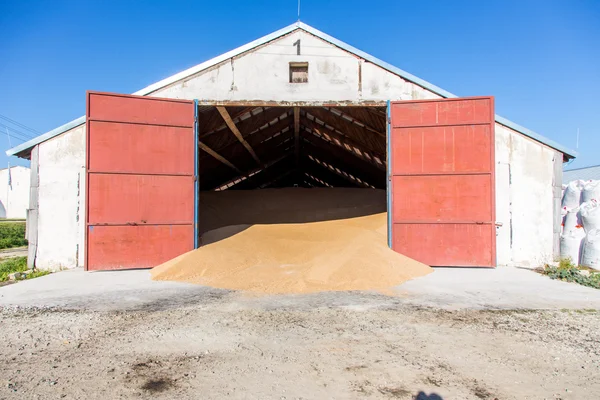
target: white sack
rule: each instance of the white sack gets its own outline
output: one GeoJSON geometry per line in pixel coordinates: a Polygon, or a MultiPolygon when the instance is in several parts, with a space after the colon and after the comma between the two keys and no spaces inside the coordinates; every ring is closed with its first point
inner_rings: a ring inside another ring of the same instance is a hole
{"type": "Polygon", "coordinates": [[[595,200],[591,200],[591,201],[584,203],[580,206],[580,214],[584,229],[588,232],[594,229],[600,229],[600,203],[595,200]]]}
{"type": "Polygon", "coordinates": [[[564,206],[560,214],[564,214],[562,226],[563,232],[569,232],[575,229],[583,228],[579,212],[579,207],[569,209],[564,206]]]}
{"type": "Polygon", "coordinates": [[[591,180],[584,183],[583,188],[581,195],[581,202],[588,202],[594,199],[600,201],[600,180],[591,180]]]}
{"type": "Polygon", "coordinates": [[[573,208],[580,206],[582,187],[582,181],[578,180],[569,182],[566,188],[562,200],[562,207],[573,208]]]}
{"type": "Polygon", "coordinates": [[[581,229],[576,229],[569,232],[565,232],[560,238],[560,255],[561,259],[570,259],[574,265],[578,265],[579,263],[582,242],[585,236],[585,232],[581,229]]]}
{"type": "Polygon", "coordinates": [[[595,269],[600,269],[600,230],[596,229],[589,231],[584,241],[583,246],[581,261],[581,265],[589,267],[595,269]]]}

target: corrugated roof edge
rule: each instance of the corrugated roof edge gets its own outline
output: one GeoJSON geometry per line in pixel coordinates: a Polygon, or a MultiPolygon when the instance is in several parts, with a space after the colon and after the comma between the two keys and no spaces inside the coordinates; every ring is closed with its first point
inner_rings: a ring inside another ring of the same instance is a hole
{"type": "Polygon", "coordinates": [[[600,167],[600,165],[593,165],[589,166],[570,169],[565,170],[562,172],[568,172],[582,170],[587,169],[600,167]]]}
{"type": "MultiPolygon", "coordinates": [[[[299,28],[340,48],[356,55],[430,91],[446,98],[453,98],[457,96],[411,74],[341,41],[302,22],[297,22],[209,60],[153,84],[132,94],[137,95],[147,95],[157,90],[222,62],[228,59],[283,36],[299,28]]],[[[577,157],[577,152],[539,134],[496,114],[495,121],[561,152],[569,158],[577,157]]],[[[15,155],[38,144],[86,122],[83,116],[20,145],[6,151],[7,156],[15,155]]]]}

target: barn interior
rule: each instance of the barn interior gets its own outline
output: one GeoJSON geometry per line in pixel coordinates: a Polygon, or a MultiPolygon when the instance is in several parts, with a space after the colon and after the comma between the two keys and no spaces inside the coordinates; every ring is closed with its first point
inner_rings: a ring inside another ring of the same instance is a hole
{"type": "Polygon", "coordinates": [[[386,107],[381,105],[365,106],[288,106],[268,104],[254,105],[198,105],[199,184],[199,232],[202,245],[231,235],[253,224],[296,223],[340,219],[386,212],[386,107]],[[219,234],[206,234],[220,228],[219,234]]]}

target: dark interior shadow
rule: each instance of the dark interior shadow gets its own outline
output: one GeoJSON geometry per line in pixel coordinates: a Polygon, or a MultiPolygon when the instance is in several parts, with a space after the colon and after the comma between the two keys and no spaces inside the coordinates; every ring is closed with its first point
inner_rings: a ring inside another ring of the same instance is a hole
{"type": "Polygon", "coordinates": [[[200,192],[199,201],[199,227],[200,243],[204,245],[218,241],[234,235],[256,224],[276,224],[316,222],[359,217],[387,212],[386,190],[374,189],[330,188],[281,188],[283,189],[235,190],[200,192]]]}

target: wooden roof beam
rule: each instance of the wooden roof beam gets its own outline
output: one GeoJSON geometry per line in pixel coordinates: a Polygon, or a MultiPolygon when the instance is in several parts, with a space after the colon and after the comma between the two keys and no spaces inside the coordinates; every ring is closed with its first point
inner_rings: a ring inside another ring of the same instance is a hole
{"type": "Polygon", "coordinates": [[[339,117],[347,120],[354,124],[385,138],[387,134],[378,130],[374,128],[346,113],[345,113],[338,109],[330,107],[323,107],[328,111],[333,114],[339,117]]]}
{"type": "MultiPolygon", "coordinates": [[[[215,113],[219,119],[210,124],[204,130],[199,132],[199,136],[203,137],[222,131],[228,127],[226,123],[224,123],[223,118],[219,116],[218,109],[217,111],[215,106],[215,113]]],[[[266,108],[260,107],[248,107],[230,117],[236,124],[243,120],[242,117],[249,113],[248,119],[265,111],[266,108]]]]}
{"type": "Polygon", "coordinates": [[[383,164],[386,158],[383,153],[368,143],[362,140],[358,140],[349,136],[334,126],[323,120],[319,115],[312,114],[306,110],[304,122],[308,121],[312,128],[323,128],[327,130],[327,134],[334,136],[341,141],[345,141],[355,147],[366,150],[372,153],[372,155],[377,157],[383,164]]]}
{"type": "Polygon", "coordinates": [[[310,160],[334,173],[335,174],[351,183],[356,186],[366,188],[375,188],[375,187],[352,175],[342,170],[338,167],[336,167],[309,154],[307,156],[310,160]]]}
{"type": "Polygon", "coordinates": [[[222,163],[233,169],[241,174],[243,172],[239,169],[228,160],[222,156],[205,144],[199,141],[198,140],[198,145],[200,149],[201,149],[222,163]]]}
{"type": "Polygon", "coordinates": [[[304,131],[315,136],[328,143],[342,149],[356,157],[366,162],[383,171],[386,171],[385,158],[379,155],[375,155],[371,152],[366,150],[359,145],[345,137],[334,132],[325,132],[315,126],[311,127],[307,126],[303,126],[304,131]]]}
{"type": "Polygon", "coordinates": [[[362,188],[355,183],[347,180],[334,173],[327,168],[314,162],[307,157],[305,152],[302,155],[303,171],[310,174],[315,177],[323,181],[330,187],[345,187],[362,188]]]}
{"type": "MultiPolygon", "coordinates": [[[[258,129],[269,124],[278,119],[290,118],[293,113],[291,108],[274,107],[263,111],[259,109],[253,110],[252,117],[241,119],[235,124],[239,131],[244,133],[244,139],[250,143],[254,147],[252,139],[252,133],[258,129]]],[[[207,136],[202,140],[215,149],[220,149],[228,145],[241,143],[234,135],[228,134],[223,134],[227,131],[220,131],[219,133],[207,136]]],[[[216,112],[221,120],[223,120],[217,110],[216,112]]],[[[289,125],[294,125],[291,121],[289,125]]],[[[227,126],[226,130],[230,130],[227,126]]]]}
{"type": "Polygon", "coordinates": [[[242,144],[251,155],[260,166],[262,163],[256,154],[253,148],[248,144],[239,130],[231,118],[225,107],[219,106],[218,105],[217,109],[225,121],[230,130],[233,132],[236,137],[242,144]]]}
{"type": "Polygon", "coordinates": [[[291,155],[291,152],[288,151],[276,158],[269,161],[262,166],[248,171],[245,173],[240,173],[240,175],[221,184],[210,190],[225,190],[230,188],[244,181],[253,176],[263,172],[277,163],[291,155]]]}
{"type": "Polygon", "coordinates": [[[304,175],[312,181],[316,183],[318,186],[323,187],[334,187],[334,186],[326,182],[321,179],[314,176],[310,173],[308,172],[304,172],[304,175]]]}
{"type": "MultiPolygon", "coordinates": [[[[259,146],[267,139],[278,133],[280,133],[286,129],[291,129],[291,123],[287,121],[287,117],[280,117],[246,135],[246,141],[257,150],[260,155],[259,146]]],[[[225,154],[229,152],[233,146],[239,146],[240,144],[237,140],[216,150],[219,152],[223,152],[225,154]]]]}
{"type": "Polygon", "coordinates": [[[386,184],[386,175],[384,171],[379,170],[368,164],[359,162],[345,152],[330,144],[327,144],[311,135],[302,135],[300,139],[304,142],[303,151],[338,169],[342,173],[355,178],[358,183],[363,182],[370,187],[384,188],[386,184]]]}

